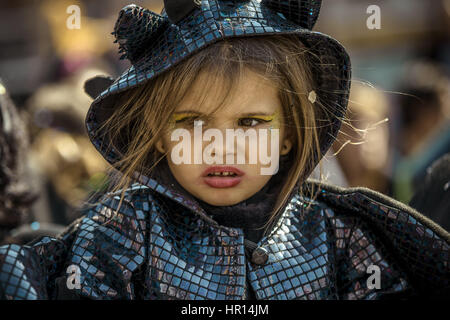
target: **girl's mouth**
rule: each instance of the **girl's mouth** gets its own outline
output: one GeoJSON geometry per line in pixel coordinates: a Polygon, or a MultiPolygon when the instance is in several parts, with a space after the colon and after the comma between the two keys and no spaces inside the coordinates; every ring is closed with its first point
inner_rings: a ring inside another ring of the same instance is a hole
{"type": "Polygon", "coordinates": [[[228,166],[213,166],[208,168],[203,172],[202,176],[206,184],[214,188],[228,188],[233,187],[240,183],[242,178],[241,178],[245,173],[237,168],[228,166]]]}

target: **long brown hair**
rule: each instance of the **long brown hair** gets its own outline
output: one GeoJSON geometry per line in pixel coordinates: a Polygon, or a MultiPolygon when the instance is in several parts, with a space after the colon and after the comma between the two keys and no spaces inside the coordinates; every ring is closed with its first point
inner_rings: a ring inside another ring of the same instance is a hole
{"type": "MultiPolygon", "coordinates": [[[[272,217],[274,217],[284,205],[299,179],[305,179],[320,156],[320,149],[318,123],[322,121],[329,123],[329,114],[319,100],[315,102],[309,98],[315,87],[312,75],[312,53],[303,45],[298,37],[286,35],[275,35],[259,37],[235,38],[218,42],[202,50],[176,66],[144,84],[122,94],[112,115],[101,127],[110,135],[109,140],[116,149],[125,148],[121,160],[113,165],[122,175],[111,191],[115,192],[122,190],[121,203],[127,188],[133,181],[133,173],[138,172],[149,175],[158,162],[166,156],[156,150],[155,145],[166,129],[172,114],[194,84],[202,78],[207,80],[202,83],[205,93],[215,92],[219,96],[216,110],[226,103],[233,93],[238,92],[236,85],[246,69],[253,71],[262,77],[271,81],[279,90],[279,98],[283,107],[283,112],[286,130],[292,136],[294,143],[291,156],[295,159],[285,183],[280,192],[272,217]],[[207,74],[206,78],[200,76],[207,74]]],[[[200,105],[204,97],[198,97],[200,105]]]]}

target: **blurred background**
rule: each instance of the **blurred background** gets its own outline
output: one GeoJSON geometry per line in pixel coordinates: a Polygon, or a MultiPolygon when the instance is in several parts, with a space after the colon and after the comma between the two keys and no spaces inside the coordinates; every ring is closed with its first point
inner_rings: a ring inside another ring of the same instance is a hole
{"type": "MultiPolygon", "coordinates": [[[[82,204],[92,192],[102,190],[108,184],[105,172],[108,166],[88,140],[84,127],[84,117],[92,100],[83,90],[84,81],[98,74],[117,76],[129,66],[128,60],[119,60],[118,48],[111,33],[119,10],[127,4],[134,3],[160,13],[163,1],[89,0],[20,0],[12,1],[0,0],[0,97],[2,133],[0,139],[0,242],[25,242],[39,234],[55,234],[83,213],[82,204]],[[67,29],[66,22],[71,13],[65,12],[70,5],[79,5],[81,29],[67,29]],[[20,130],[10,130],[12,124],[20,130]]],[[[350,121],[344,125],[335,145],[324,161],[324,176],[329,182],[344,186],[365,186],[410,204],[449,230],[450,208],[449,156],[450,146],[450,0],[323,0],[321,15],[315,29],[338,39],[348,50],[352,59],[353,75],[351,99],[348,116],[350,121]],[[374,12],[366,12],[371,4],[380,7],[381,29],[369,29],[366,22],[374,12]]]]}

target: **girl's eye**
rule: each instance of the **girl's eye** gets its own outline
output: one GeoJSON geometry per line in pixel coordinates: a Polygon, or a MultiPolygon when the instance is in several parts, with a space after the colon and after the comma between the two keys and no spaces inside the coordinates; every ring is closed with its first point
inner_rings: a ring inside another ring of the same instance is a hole
{"type": "Polygon", "coordinates": [[[239,126],[252,127],[258,125],[262,123],[270,122],[270,120],[266,120],[257,118],[240,118],[238,122],[239,126]]]}

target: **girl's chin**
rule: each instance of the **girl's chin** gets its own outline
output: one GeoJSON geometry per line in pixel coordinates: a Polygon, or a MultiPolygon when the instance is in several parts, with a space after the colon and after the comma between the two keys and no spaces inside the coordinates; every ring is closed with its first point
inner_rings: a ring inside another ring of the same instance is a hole
{"type": "Polygon", "coordinates": [[[235,202],[222,202],[208,201],[202,200],[212,206],[216,206],[220,207],[227,206],[231,206],[235,205],[244,200],[243,198],[243,200],[235,202]]]}
{"type": "Polygon", "coordinates": [[[213,206],[231,206],[243,201],[247,199],[248,198],[242,197],[242,194],[224,194],[224,189],[213,189],[206,197],[202,197],[201,200],[213,206]]]}

